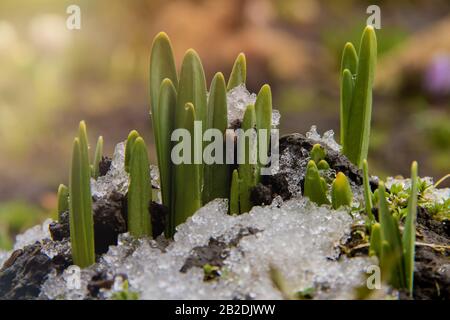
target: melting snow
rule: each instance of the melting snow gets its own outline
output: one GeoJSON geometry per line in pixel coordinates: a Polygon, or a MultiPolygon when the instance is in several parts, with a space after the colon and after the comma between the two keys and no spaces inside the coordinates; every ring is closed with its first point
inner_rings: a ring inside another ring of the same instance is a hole
{"type": "Polygon", "coordinates": [[[337,143],[334,138],[334,132],[333,130],[329,130],[325,132],[321,137],[317,131],[317,127],[314,125],[312,125],[310,131],[306,133],[306,137],[317,142],[321,142],[328,146],[330,148],[335,151],[340,152],[342,148],[342,146],[337,143]]]}
{"type": "MultiPolygon", "coordinates": [[[[238,216],[227,215],[227,201],[222,199],[214,200],[202,208],[185,223],[179,226],[174,241],[162,252],[155,240],[133,240],[126,234],[121,236],[119,246],[111,246],[107,254],[103,256],[98,264],[81,271],[81,285],[78,290],[68,285],[67,273],[60,276],[52,274],[43,286],[42,298],[54,299],[58,298],[81,299],[87,296],[86,284],[95,271],[105,270],[109,275],[126,274],[129,280],[130,290],[139,292],[142,299],[227,299],[248,297],[258,299],[278,299],[282,296],[272,285],[268,272],[270,264],[276,265],[291,285],[293,292],[314,286],[317,291],[315,298],[353,298],[353,288],[364,284],[364,272],[368,266],[377,262],[369,258],[354,258],[338,257],[337,245],[347,237],[353,220],[346,211],[333,211],[326,207],[317,207],[304,198],[285,202],[278,208],[272,206],[264,207],[256,207],[248,213],[238,216]],[[235,248],[231,248],[220,278],[209,282],[203,282],[203,270],[195,267],[183,274],[179,271],[194,247],[207,245],[210,237],[232,239],[240,228],[251,227],[262,231],[256,234],[244,237],[235,248]]],[[[112,291],[102,293],[104,298],[109,298],[112,291]]]]}

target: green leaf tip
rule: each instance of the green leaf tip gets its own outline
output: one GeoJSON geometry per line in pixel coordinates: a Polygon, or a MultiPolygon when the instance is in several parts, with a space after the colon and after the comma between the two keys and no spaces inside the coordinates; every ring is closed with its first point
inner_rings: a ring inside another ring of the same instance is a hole
{"type": "Polygon", "coordinates": [[[314,144],[312,150],[311,148],[310,156],[312,160],[316,163],[319,163],[320,161],[325,159],[326,155],[326,150],[319,144],[314,144]]]}
{"type": "Polygon", "coordinates": [[[130,169],[130,164],[131,154],[135,141],[138,137],[140,137],[139,133],[135,130],[132,130],[129,134],[127,138],[125,149],[125,155],[124,164],[125,170],[128,174],[130,169]]]}
{"type": "Polygon", "coordinates": [[[350,184],[346,176],[342,172],[338,172],[335,179],[332,184],[331,194],[332,200],[332,206],[335,210],[342,206],[350,206],[352,202],[353,198],[353,194],[351,189],[350,184]]]}
{"type": "Polygon", "coordinates": [[[327,161],[323,159],[321,160],[317,163],[317,168],[320,170],[329,170],[330,168],[330,167],[327,161]]]}
{"type": "Polygon", "coordinates": [[[103,138],[102,136],[99,136],[96,146],[93,163],[92,164],[91,172],[92,178],[96,179],[98,178],[100,169],[99,166],[102,159],[103,153],[103,147],[104,143],[103,138]]]}
{"type": "Polygon", "coordinates": [[[308,163],[306,172],[305,176],[304,189],[304,196],[308,197],[310,200],[320,206],[324,204],[330,204],[326,194],[327,190],[325,181],[320,175],[316,164],[312,159],[308,163]]]}
{"type": "Polygon", "coordinates": [[[244,53],[240,53],[236,59],[233,66],[229,79],[227,87],[228,92],[229,91],[238,86],[241,84],[245,85],[247,73],[246,58],[244,53]]]}
{"type": "Polygon", "coordinates": [[[69,190],[67,186],[63,184],[60,184],[58,188],[57,195],[57,207],[58,221],[61,221],[60,216],[65,211],[69,210],[69,190]]]}
{"type": "Polygon", "coordinates": [[[135,237],[152,236],[152,228],[149,210],[151,194],[150,168],[149,164],[147,148],[142,137],[137,137],[132,146],[130,164],[130,178],[128,194],[128,229],[131,235],[135,237]]]}

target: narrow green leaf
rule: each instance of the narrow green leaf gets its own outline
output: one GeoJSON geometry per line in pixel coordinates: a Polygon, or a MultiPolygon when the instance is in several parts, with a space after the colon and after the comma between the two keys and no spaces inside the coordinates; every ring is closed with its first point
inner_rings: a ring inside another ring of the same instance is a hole
{"type": "Polygon", "coordinates": [[[320,177],[317,166],[313,160],[310,160],[307,166],[307,170],[305,175],[304,190],[304,196],[308,197],[311,201],[316,203],[318,205],[331,204],[326,195],[326,182],[324,186],[324,180],[320,177]]]}
{"type": "Polygon", "coordinates": [[[231,186],[230,195],[230,210],[229,210],[231,215],[240,214],[239,203],[239,189],[240,181],[239,174],[237,169],[233,170],[231,186]]]}
{"type": "MultiPolygon", "coordinates": [[[[255,103],[256,123],[256,127],[259,135],[259,130],[266,130],[267,135],[266,144],[266,150],[269,151],[270,141],[270,137],[272,125],[272,98],[271,89],[269,85],[266,84],[262,86],[259,92],[255,103]]],[[[259,142],[259,147],[260,147],[262,142],[259,142]]]]}
{"type": "Polygon", "coordinates": [[[239,175],[241,179],[240,188],[240,209],[241,213],[248,212],[252,208],[252,204],[250,198],[251,189],[258,183],[259,177],[259,167],[256,160],[252,163],[251,155],[252,151],[251,141],[256,144],[256,133],[255,129],[256,123],[255,105],[248,105],[244,114],[242,125],[242,130],[247,133],[252,133],[254,137],[242,134],[238,137],[238,153],[246,158],[240,160],[239,169],[239,175]],[[254,130],[252,132],[248,130],[254,130]]]}
{"type": "Polygon", "coordinates": [[[349,42],[347,42],[344,47],[342,55],[341,64],[340,74],[342,75],[345,69],[349,70],[351,74],[355,75],[357,71],[358,63],[358,56],[355,48],[353,44],[349,42]]]}
{"type": "Polygon", "coordinates": [[[418,167],[417,162],[413,161],[411,168],[411,192],[410,197],[408,203],[407,212],[402,239],[403,246],[404,252],[404,261],[406,277],[406,281],[407,289],[412,297],[413,289],[414,266],[415,254],[415,244],[416,222],[417,207],[418,187],[418,167]]]}
{"type": "Polygon", "coordinates": [[[166,78],[170,79],[177,89],[178,84],[178,80],[172,48],[170,41],[166,33],[161,32],[154,38],[151,52],[150,65],[150,89],[151,109],[153,114],[158,105],[158,101],[161,83],[166,78]]]}
{"type": "Polygon", "coordinates": [[[223,142],[223,138],[228,125],[227,110],[226,86],[224,77],[222,73],[217,73],[214,77],[211,83],[208,104],[208,119],[205,130],[213,128],[220,130],[221,134],[220,140],[222,147],[222,163],[205,164],[204,167],[203,203],[206,203],[216,198],[227,198],[230,190],[230,171],[224,160],[225,158],[225,146],[223,142]]]}
{"type": "Polygon", "coordinates": [[[362,166],[362,161],[367,158],[370,133],[370,127],[372,108],[372,86],[374,77],[377,51],[377,42],[375,32],[373,26],[367,26],[364,31],[362,37],[359,52],[359,58],[355,84],[352,101],[348,115],[347,126],[344,139],[343,152],[349,159],[353,163],[360,167],[362,166]]]}
{"type": "Polygon", "coordinates": [[[373,223],[375,220],[372,211],[373,206],[372,201],[372,194],[370,186],[369,176],[368,165],[367,160],[363,159],[363,181],[364,191],[365,209],[368,216],[369,221],[369,225],[373,223]]]}
{"type": "Polygon", "coordinates": [[[374,223],[371,228],[370,241],[369,256],[374,256],[381,257],[381,247],[382,243],[381,236],[381,227],[379,223],[374,223]]]}
{"type": "Polygon", "coordinates": [[[350,69],[344,69],[341,80],[341,102],[340,117],[341,121],[340,122],[340,133],[341,145],[345,145],[345,141],[346,129],[348,126],[348,118],[349,118],[354,88],[354,83],[353,76],[349,70],[350,69]]]}
{"type": "Polygon", "coordinates": [[[244,53],[240,53],[236,59],[233,66],[229,79],[227,87],[228,92],[229,91],[241,84],[245,84],[246,82],[246,58],[244,53]]]}
{"type": "MultiPolygon", "coordinates": [[[[70,179],[70,195],[69,208],[70,234],[73,262],[81,268],[87,267],[95,263],[94,232],[92,210],[92,199],[90,193],[90,172],[86,149],[83,153],[79,137],[74,139],[72,159],[72,165],[70,179]]],[[[85,127],[84,123],[80,123],[80,133],[85,133],[85,127]]]]}
{"type": "Polygon", "coordinates": [[[326,152],[324,148],[319,144],[314,144],[312,150],[311,148],[310,156],[311,160],[312,160],[316,163],[318,163],[326,157],[326,152]]]}
{"type": "Polygon", "coordinates": [[[58,219],[60,222],[60,215],[64,212],[68,210],[69,210],[69,191],[68,187],[63,184],[60,184],[58,188],[57,199],[57,207],[58,219]]]}
{"type": "Polygon", "coordinates": [[[172,169],[171,152],[172,146],[171,139],[171,135],[174,129],[176,104],[176,90],[174,85],[170,79],[166,78],[161,84],[159,96],[159,104],[153,113],[155,125],[155,140],[157,152],[158,164],[161,185],[162,201],[166,207],[170,208],[172,200],[172,169]]]}
{"type": "MultiPolygon", "coordinates": [[[[392,260],[392,270],[386,270],[386,272],[392,273],[391,281],[393,286],[397,288],[405,288],[405,279],[403,261],[403,254],[402,243],[398,224],[389,211],[385,195],[385,188],[384,183],[380,180],[378,189],[379,201],[379,218],[381,229],[382,242],[386,241],[389,245],[390,250],[388,255],[387,253],[383,253],[382,259],[387,260],[392,260]]],[[[388,266],[391,266],[390,262],[388,266]]]]}
{"type": "Polygon", "coordinates": [[[151,195],[150,166],[149,167],[148,152],[145,143],[142,137],[138,137],[133,144],[130,162],[130,177],[128,195],[128,230],[133,237],[152,236],[152,228],[149,210],[151,195]]]}
{"type": "MultiPolygon", "coordinates": [[[[192,163],[192,158],[190,163],[186,163],[174,164],[174,205],[175,225],[178,225],[186,221],[186,219],[195,213],[201,206],[200,165],[192,163]]],[[[194,107],[192,103],[187,103],[184,107],[180,108],[178,105],[176,112],[176,128],[185,129],[190,133],[189,141],[187,141],[189,145],[191,155],[193,155],[194,149],[193,143],[194,135],[194,121],[196,118],[194,107]]],[[[172,230],[173,235],[174,230],[172,230]]]]}
{"type": "Polygon", "coordinates": [[[346,176],[342,172],[338,172],[335,179],[332,184],[331,194],[332,200],[332,206],[335,210],[342,206],[350,206],[352,202],[353,198],[353,194],[351,189],[350,184],[346,176]]]}
{"type": "Polygon", "coordinates": [[[99,175],[99,166],[102,159],[103,151],[103,144],[104,144],[102,136],[99,136],[96,147],[94,158],[92,166],[92,177],[95,179],[97,179],[99,175]]]}
{"type": "Polygon", "coordinates": [[[126,172],[129,173],[130,169],[131,154],[134,144],[135,140],[140,136],[138,132],[136,130],[132,130],[129,134],[127,138],[125,149],[124,167],[126,172]]]}

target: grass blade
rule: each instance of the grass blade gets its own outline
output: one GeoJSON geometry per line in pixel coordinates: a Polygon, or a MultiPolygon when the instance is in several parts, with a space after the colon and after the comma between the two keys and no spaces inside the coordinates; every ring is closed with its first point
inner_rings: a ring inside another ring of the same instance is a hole
{"type": "Polygon", "coordinates": [[[241,84],[245,84],[246,82],[246,58],[244,53],[240,53],[236,59],[233,66],[229,79],[227,87],[228,92],[229,91],[241,84]]]}
{"type": "Polygon", "coordinates": [[[138,137],[133,144],[130,162],[130,178],[128,194],[128,229],[131,235],[135,237],[152,236],[152,228],[149,210],[151,195],[150,169],[147,149],[144,140],[140,137],[138,137]]]}
{"type": "MultiPolygon", "coordinates": [[[[256,123],[256,128],[259,132],[259,130],[266,130],[267,136],[265,147],[263,150],[267,150],[268,154],[270,143],[270,136],[272,125],[272,98],[271,89],[269,85],[266,84],[262,86],[259,92],[255,103],[256,123]]],[[[262,142],[259,142],[258,148],[260,148],[262,142]]]]}
{"type": "Polygon", "coordinates": [[[409,292],[412,297],[413,289],[414,266],[415,254],[415,246],[416,220],[417,208],[418,186],[418,167],[417,162],[413,161],[411,168],[411,192],[410,197],[408,203],[407,212],[402,239],[404,254],[404,261],[406,277],[406,285],[409,292]]]}
{"type": "Polygon", "coordinates": [[[370,239],[369,256],[374,256],[381,257],[381,250],[382,242],[381,231],[381,227],[379,223],[374,223],[372,226],[371,230],[370,239]]]}

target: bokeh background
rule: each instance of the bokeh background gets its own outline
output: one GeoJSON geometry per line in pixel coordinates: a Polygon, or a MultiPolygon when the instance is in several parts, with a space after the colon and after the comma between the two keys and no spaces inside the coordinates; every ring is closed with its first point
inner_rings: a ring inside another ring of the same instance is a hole
{"type": "MultiPolygon", "coordinates": [[[[54,213],[56,204],[55,191],[60,182],[67,184],[72,140],[79,120],[87,120],[90,139],[93,144],[98,135],[103,135],[106,143],[105,155],[111,155],[115,144],[125,139],[130,129],[137,129],[149,144],[153,144],[149,116],[148,77],[149,57],[152,38],[160,31],[166,31],[172,39],[178,67],[185,51],[191,46],[201,55],[208,83],[216,71],[230,72],[235,56],[242,51],[246,53],[248,62],[248,88],[255,93],[265,82],[272,86],[275,107],[282,113],[281,133],[306,132],[315,123],[320,133],[333,128],[338,136],[339,120],[339,69],[341,50],[347,40],[358,45],[361,32],[368,16],[365,9],[373,3],[381,7],[381,30],[377,31],[379,48],[369,160],[372,173],[380,176],[408,174],[411,160],[419,160],[420,174],[439,178],[450,172],[450,2],[445,0],[354,1],[296,0],[193,0],[189,1],[159,0],[148,1],[90,0],[1,0],[0,5],[0,247],[8,248],[14,235],[54,213]],[[66,30],[66,9],[72,3],[81,7],[81,30],[66,30]]],[[[153,145],[150,158],[155,162],[153,145]]]]}

